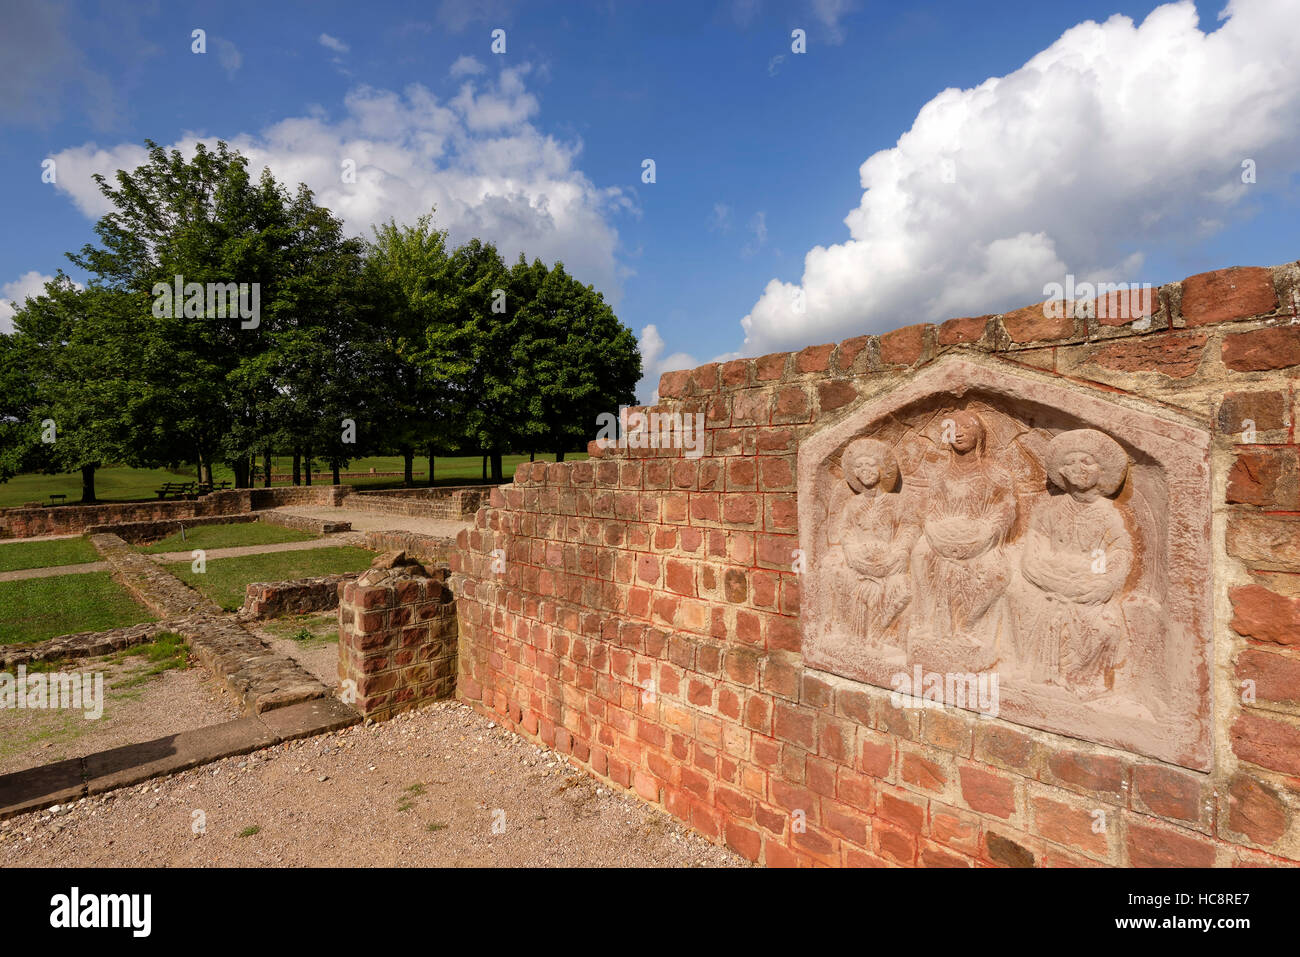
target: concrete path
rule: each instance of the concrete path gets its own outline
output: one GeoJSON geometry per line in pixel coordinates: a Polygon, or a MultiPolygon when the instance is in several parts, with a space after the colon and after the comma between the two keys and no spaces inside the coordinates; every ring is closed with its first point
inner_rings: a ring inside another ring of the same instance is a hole
{"type": "Polygon", "coordinates": [[[0,582],[88,573],[109,570],[111,566],[107,561],[95,562],[0,572],[0,582]]]}
{"type": "MultiPolygon", "coordinates": [[[[306,541],[231,547],[205,550],[205,556],[207,560],[284,552],[353,545],[358,547],[364,543],[364,536],[357,533],[345,532],[328,535],[318,539],[306,541]]],[[[193,549],[192,550],[160,553],[150,553],[147,557],[160,564],[191,561],[193,549]]]]}
{"type": "Polygon", "coordinates": [[[463,529],[472,527],[472,522],[452,519],[443,519],[367,511],[345,507],[341,508],[327,507],[285,507],[276,510],[282,512],[320,519],[350,522],[354,531],[358,532],[394,530],[453,538],[463,529]]]}

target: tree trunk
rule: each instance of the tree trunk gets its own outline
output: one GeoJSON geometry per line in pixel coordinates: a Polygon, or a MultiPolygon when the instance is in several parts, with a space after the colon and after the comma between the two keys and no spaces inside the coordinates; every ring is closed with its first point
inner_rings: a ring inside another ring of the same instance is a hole
{"type": "Polygon", "coordinates": [[[403,447],[402,451],[404,462],[404,487],[410,487],[413,485],[413,473],[414,451],[413,447],[403,447]]]}
{"type": "Polygon", "coordinates": [[[311,487],[313,478],[313,467],[314,463],[311,449],[307,448],[304,456],[305,462],[304,474],[305,478],[305,485],[311,487]]]}
{"type": "Polygon", "coordinates": [[[486,483],[487,475],[488,455],[485,454],[482,459],[482,478],[486,483]]]}
{"type": "Polygon", "coordinates": [[[292,471],[293,475],[292,480],[294,486],[300,486],[302,481],[301,474],[301,453],[296,449],[293,454],[293,458],[292,471]]]}
{"type": "Polygon", "coordinates": [[[566,453],[562,450],[555,452],[555,462],[564,462],[566,453]]]}
{"type": "Polygon", "coordinates": [[[203,462],[202,473],[200,477],[200,481],[210,486],[212,483],[212,464],[209,457],[205,456],[203,462]]]}
{"type": "Polygon", "coordinates": [[[535,460],[535,452],[531,451],[530,451],[529,455],[529,459],[530,463],[534,462],[535,460]]]}
{"type": "Polygon", "coordinates": [[[98,466],[94,464],[90,465],[83,465],[81,468],[82,482],[82,492],[81,503],[92,503],[96,501],[95,494],[95,473],[98,466]]]}
{"type": "Polygon", "coordinates": [[[332,484],[336,486],[341,484],[340,469],[340,465],[338,460],[334,460],[332,463],[332,484]]]}
{"type": "Polygon", "coordinates": [[[498,452],[494,452],[490,455],[492,471],[492,479],[497,482],[504,481],[503,477],[502,462],[502,455],[498,452]]]}
{"type": "Polygon", "coordinates": [[[435,449],[431,444],[428,449],[428,487],[435,487],[435,449]]]}
{"type": "Polygon", "coordinates": [[[243,489],[251,487],[249,475],[249,461],[242,457],[231,463],[234,474],[234,486],[238,489],[243,489]]]}
{"type": "Polygon", "coordinates": [[[272,484],[271,476],[272,472],[272,458],[269,446],[263,453],[263,466],[264,472],[263,487],[270,488],[272,484]]]}

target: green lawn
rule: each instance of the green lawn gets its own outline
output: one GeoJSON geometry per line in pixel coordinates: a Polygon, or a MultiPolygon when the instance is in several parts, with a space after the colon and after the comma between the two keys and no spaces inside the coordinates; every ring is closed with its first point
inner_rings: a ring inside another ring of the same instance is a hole
{"type": "Polygon", "coordinates": [[[183,534],[179,532],[150,545],[138,546],[138,550],[147,553],[177,552],[198,549],[208,550],[232,547],[305,541],[317,538],[315,534],[258,522],[204,525],[185,530],[183,534]]]}
{"type": "MultiPolygon", "coordinates": [[[[96,474],[96,496],[102,502],[157,499],[155,490],[167,482],[195,481],[196,476],[192,468],[181,467],[174,471],[159,469],[135,469],[114,466],[100,469],[96,474]]],[[[81,494],[80,472],[58,475],[22,474],[0,484],[0,508],[22,506],[30,501],[50,505],[50,494],[66,494],[68,504],[79,502],[81,494]]],[[[474,484],[482,480],[482,456],[439,457],[435,462],[435,478],[438,485],[474,484]]],[[[378,472],[402,472],[403,462],[401,456],[377,456],[354,460],[343,471],[366,472],[373,467],[378,472]]],[[[344,483],[366,488],[402,487],[402,479],[398,477],[344,479],[344,483]]],[[[517,464],[529,461],[528,455],[505,455],[503,459],[503,481],[511,481],[517,464]]],[[[416,485],[427,485],[428,458],[416,457],[414,467],[416,485]]],[[[291,473],[292,457],[273,457],[273,473],[291,473]]],[[[233,481],[233,472],[226,466],[218,464],[213,467],[214,482],[233,481]]],[[[588,457],[583,453],[567,453],[565,461],[578,461],[588,457]]],[[[554,455],[538,453],[536,461],[554,461],[554,455]]],[[[328,472],[328,468],[318,460],[316,471],[328,472]]],[[[276,486],[292,485],[291,480],[274,482],[276,486]]],[[[262,487],[260,478],[255,484],[262,487]]]]}
{"type": "MultiPolygon", "coordinates": [[[[96,494],[99,501],[123,501],[139,499],[156,499],[155,490],[167,482],[188,481],[193,477],[162,469],[135,469],[124,467],[105,467],[96,472],[96,494]]],[[[0,485],[0,507],[18,507],[30,502],[50,503],[50,494],[62,493],[66,495],[68,504],[79,502],[81,495],[81,474],[77,473],[50,475],[30,473],[19,475],[0,485]]]]}
{"type": "Polygon", "coordinates": [[[202,593],[228,611],[238,610],[243,605],[247,583],[283,581],[363,570],[369,567],[376,555],[368,550],[352,547],[326,547],[316,549],[210,560],[203,575],[194,573],[190,562],[170,564],[168,569],[184,582],[202,593]]]}
{"type": "Polygon", "coordinates": [[[106,630],[153,620],[154,616],[130,597],[106,572],[99,572],[4,582],[0,582],[0,644],[38,641],[71,633],[106,630]]]}
{"type": "Polygon", "coordinates": [[[59,566],[101,561],[102,557],[86,539],[82,537],[44,541],[21,542],[0,542],[0,572],[59,566]]]}

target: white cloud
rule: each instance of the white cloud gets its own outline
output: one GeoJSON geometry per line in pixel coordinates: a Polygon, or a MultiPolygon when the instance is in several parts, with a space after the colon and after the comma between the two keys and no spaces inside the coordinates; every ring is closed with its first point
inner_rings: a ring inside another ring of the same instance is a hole
{"type": "Polygon", "coordinates": [[[54,276],[42,274],[32,269],[17,279],[0,287],[3,296],[0,300],[0,334],[10,334],[13,330],[12,320],[18,308],[22,306],[28,297],[41,296],[44,292],[45,284],[52,280],[54,276]]]}
{"type": "Polygon", "coordinates": [[[451,66],[449,72],[452,77],[470,76],[479,75],[487,71],[485,65],[472,55],[462,55],[451,66]]]}
{"type": "Polygon", "coordinates": [[[229,77],[233,78],[242,65],[242,55],[233,42],[225,39],[213,37],[212,42],[216,49],[219,62],[229,77]]]}
{"type": "MultiPolygon", "coordinates": [[[[538,112],[538,101],[524,86],[527,65],[503,70],[496,82],[467,81],[452,100],[444,102],[417,83],[399,93],[362,86],[349,92],[337,119],[317,109],[308,115],[284,119],[259,131],[223,137],[247,157],[254,177],[267,165],[284,184],[308,183],[319,202],[341,216],[351,234],[370,236],[370,226],[391,218],[408,223],[436,205],[435,226],[448,229],[455,244],[476,236],[496,243],[508,263],[522,251],[549,263],[561,259],[573,274],[602,290],[616,304],[628,270],[617,261],[618,233],[611,221],[619,211],[633,209],[630,198],[619,188],[598,188],[575,166],[582,143],[561,141],[542,133],[528,121],[538,112]],[[356,162],[356,183],[344,184],[340,172],[345,158],[356,162]]],[[[144,148],[130,143],[102,149],[91,144],[58,152],[58,187],[90,218],[97,218],[110,210],[89,175],[136,167],[148,159],[144,148]]],[[[190,155],[198,136],[188,133],[172,146],[190,155]]]]}
{"type": "Polygon", "coordinates": [[[827,41],[833,45],[840,45],[844,39],[844,33],[840,21],[847,14],[852,11],[853,7],[851,0],[812,0],[811,5],[815,17],[827,30],[827,41]]]}
{"type": "Polygon", "coordinates": [[[731,219],[732,209],[727,203],[715,203],[707,223],[709,231],[729,232],[732,227],[731,219]]]}
{"type": "Polygon", "coordinates": [[[658,400],[658,388],[660,377],[664,372],[694,368],[701,363],[688,353],[680,352],[665,354],[665,343],[655,324],[648,324],[643,328],[639,337],[639,348],[642,360],[643,377],[638,387],[638,401],[642,404],[655,404],[658,400]]]}
{"type": "Polygon", "coordinates": [[[1284,187],[1300,156],[1300,32],[1295,29],[1296,0],[1230,0],[1214,33],[1199,30],[1195,5],[1187,0],[1155,9],[1139,27],[1123,15],[1079,24],[1010,75],[987,80],[972,90],[946,89],[925,105],[895,147],[873,154],[861,167],[862,202],[845,219],[851,238],[807,252],[800,286],[773,279],[742,324],[748,354],[1041,301],[1043,285],[1071,273],[1120,281],[1154,281],[1135,274],[1147,252],[1158,245],[1172,246],[1238,215],[1244,198],[1284,187]],[[1253,186],[1240,183],[1241,162],[1248,157],[1272,173],[1253,186]],[[805,311],[793,309],[794,293],[802,286],[805,311]]]}
{"type": "Polygon", "coordinates": [[[339,54],[347,54],[350,50],[349,45],[340,39],[334,37],[326,33],[321,33],[319,37],[319,43],[323,46],[339,54]]]}

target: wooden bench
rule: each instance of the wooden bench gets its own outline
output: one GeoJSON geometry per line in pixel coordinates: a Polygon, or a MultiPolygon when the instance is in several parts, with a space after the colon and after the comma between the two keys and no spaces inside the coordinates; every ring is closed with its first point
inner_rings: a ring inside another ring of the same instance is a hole
{"type": "Polygon", "coordinates": [[[61,494],[51,493],[50,498],[52,503],[62,503],[66,502],[67,494],[61,494]]]}
{"type": "Polygon", "coordinates": [[[174,483],[168,482],[161,488],[155,490],[160,500],[165,499],[170,496],[177,498],[194,493],[196,483],[192,482],[186,483],[174,483]]]}

